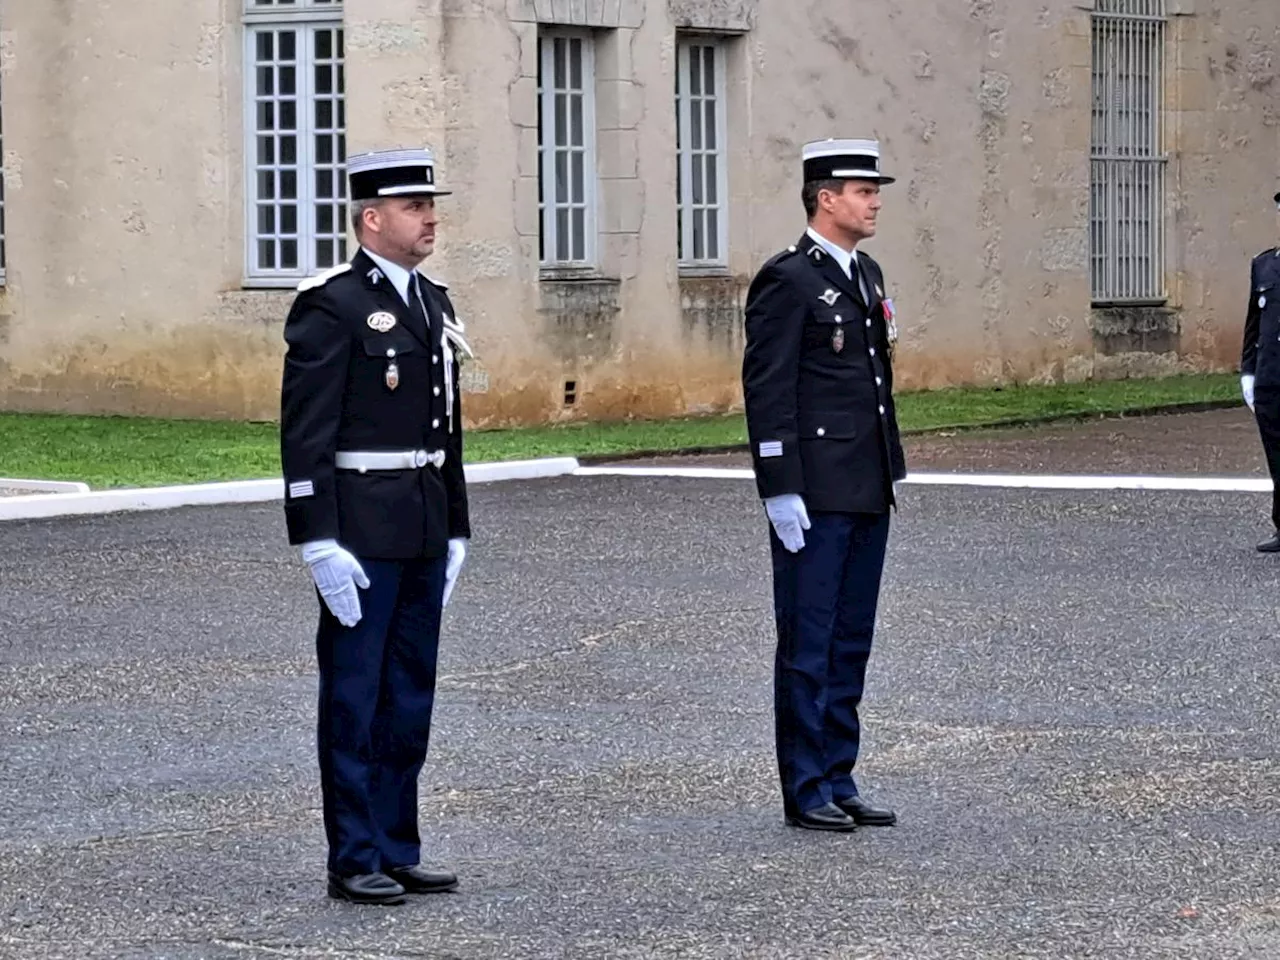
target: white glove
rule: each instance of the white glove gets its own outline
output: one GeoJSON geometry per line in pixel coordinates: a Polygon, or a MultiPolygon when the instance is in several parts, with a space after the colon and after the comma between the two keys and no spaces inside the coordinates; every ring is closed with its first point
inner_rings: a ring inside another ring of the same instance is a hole
{"type": "Polygon", "coordinates": [[[308,542],[302,546],[302,557],[309,567],[317,588],[330,612],[344,627],[353,627],[360,621],[362,614],[357,588],[368,589],[370,581],[357,560],[351,553],[339,546],[334,539],[308,542]]]}
{"type": "Polygon", "coordinates": [[[799,494],[786,494],[764,499],[765,509],[778,537],[787,550],[794,553],[799,552],[805,545],[803,530],[809,530],[811,525],[803,499],[799,494]]]}
{"type": "Polygon", "coordinates": [[[446,577],[442,607],[447,606],[452,592],[465,559],[467,550],[467,542],[465,538],[454,538],[449,540],[446,570],[446,577]]]}
{"type": "Polygon", "coordinates": [[[1241,388],[1244,401],[1251,411],[1254,409],[1254,392],[1255,376],[1253,375],[1245,374],[1241,376],[1241,388]]]}

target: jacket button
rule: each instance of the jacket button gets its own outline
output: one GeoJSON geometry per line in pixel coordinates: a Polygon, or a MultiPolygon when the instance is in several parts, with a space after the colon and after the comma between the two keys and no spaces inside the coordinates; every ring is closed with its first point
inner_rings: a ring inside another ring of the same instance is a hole
{"type": "Polygon", "coordinates": [[[877,386],[882,386],[883,382],[881,377],[877,376],[875,379],[877,386]]]}
{"type": "Polygon", "coordinates": [[[438,387],[433,387],[433,395],[435,396],[439,396],[440,394],[440,388],[438,387]]]}
{"type": "Polygon", "coordinates": [[[885,414],[885,407],[881,404],[878,409],[881,415],[885,414]]]}
{"type": "Polygon", "coordinates": [[[396,352],[394,348],[389,348],[386,352],[387,357],[392,358],[396,357],[396,352]]]}
{"type": "Polygon", "coordinates": [[[865,322],[866,327],[870,328],[872,324],[871,318],[867,318],[865,322]]]}
{"type": "Polygon", "coordinates": [[[841,315],[837,315],[834,317],[835,323],[840,324],[843,322],[842,317],[841,315]]]}
{"type": "Polygon", "coordinates": [[[825,428],[819,427],[816,431],[816,435],[820,437],[825,436],[825,428]]]}
{"type": "Polygon", "coordinates": [[[432,427],[434,428],[438,428],[441,422],[437,419],[433,419],[432,423],[432,427]]]}
{"type": "Polygon", "coordinates": [[[436,365],[439,361],[439,356],[433,354],[432,359],[432,363],[436,365]]]}
{"type": "Polygon", "coordinates": [[[870,356],[874,357],[876,353],[875,347],[871,347],[869,352],[870,356]]]}

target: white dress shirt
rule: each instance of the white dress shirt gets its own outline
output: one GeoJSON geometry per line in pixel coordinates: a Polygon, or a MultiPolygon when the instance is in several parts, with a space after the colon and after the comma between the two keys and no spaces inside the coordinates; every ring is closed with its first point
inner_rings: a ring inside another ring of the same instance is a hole
{"type": "MultiPolygon", "coordinates": [[[[855,274],[854,268],[857,258],[857,250],[845,250],[821,235],[810,226],[805,232],[835,260],[848,278],[852,280],[855,274]]],[[[868,292],[865,281],[861,272],[857,271],[858,284],[865,303],[870,303],[868,292]]]]}
{"type": "Polygon", "coordinates": [[[410,303],[408,290],[411,278],[411,271],[374,253],[367,248],[361,247],[364,253],[374,262],[393,285],[407,307],[410,303]]]}

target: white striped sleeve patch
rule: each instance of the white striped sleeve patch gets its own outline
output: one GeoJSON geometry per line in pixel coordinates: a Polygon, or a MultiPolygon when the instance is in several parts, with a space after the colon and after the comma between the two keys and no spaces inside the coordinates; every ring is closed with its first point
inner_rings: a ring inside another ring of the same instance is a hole
{"type": "Polygon", "coordinates": [[[783,445],[781,441],[762,441],[759,445],[759,456],[762,458],[774,458],[783,456],[783,445]]]}
{"type": "Polygon", "coordinates": [[[291,482],[288,487],[290,499],[296,499],[310,497],[314,495],[314,489],[313,482],[308,479],[303,481],[291,482]]]}

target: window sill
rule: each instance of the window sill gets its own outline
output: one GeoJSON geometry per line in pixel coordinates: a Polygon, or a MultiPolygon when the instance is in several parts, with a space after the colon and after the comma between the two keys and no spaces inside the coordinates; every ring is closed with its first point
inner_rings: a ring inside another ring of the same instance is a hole
{"type": "Polygon", "coordinates": [[[678,267],[678,274],[680,278],[700,279],[705,278],[730,278],[732,274],[727,264],[705,263],[680,263],[678,267]]]}
{"type": "Polygon", "coordinates": [[[539,281],[544,282],[596,282],[621,283],[620,278],[607,276],[595,265],[573,266],[542,265],[539,270],[539,281]]]}
{"type": "Polygon", "coordinates": [[[1141,308],[1175,311],[1166,297],[1161,299],[1107,300],[1091,301],[1091,310],[1108,310],[1141,308]]]}
{"type": "Polygon", "coordinates": [[[246,291],[252,291],[256,290],[267,291],[296,290],[298,284],[308,278],[302,277],[296,278],[252,278],[244,279],[241,283],[240,289],[246,291]]]}

